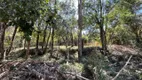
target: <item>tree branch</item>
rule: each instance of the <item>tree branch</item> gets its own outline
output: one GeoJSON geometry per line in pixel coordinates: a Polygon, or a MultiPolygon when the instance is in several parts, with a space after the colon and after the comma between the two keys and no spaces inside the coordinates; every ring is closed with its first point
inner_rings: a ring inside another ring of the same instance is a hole
{"type": "Polygon", "coordinates": [[[63,74],[68,74],[81,78],[84,80],[91,80],[80,75],[71,73],[72,72],[67,72],[63,74]]]}
{"type": "Polygon", "coordinates": [[[132,54],[127,61],[126,63],[117,74],[112,80],[115,80],[120,74],[128,64],[132,57],[132,54]]]}
{"type": "Polygon", "coordinates": [[[0,74],[0,79],[1,79],[8,74],[9,70],[7,70],[1,73],[0,74]]]}

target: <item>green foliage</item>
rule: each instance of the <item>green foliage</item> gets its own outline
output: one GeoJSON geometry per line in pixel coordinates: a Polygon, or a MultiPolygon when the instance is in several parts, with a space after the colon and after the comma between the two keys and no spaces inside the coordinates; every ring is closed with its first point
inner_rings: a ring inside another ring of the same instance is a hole
{"type": "Polygon", "coordinates": [[[106,57],[100,54],[96,54],[92,53],[92,54],[86,57],[84,57],[83,62],[85,66],[85,68],[89,69],[94,76],[93,75],[93,79],[100,80],[107,80],[106,77],[107,79],[107,75],[105,70],[108,68],[107,64],[108,66],[108,61],[106,57]]]}
{"type": "Polygon", "coordinates": [[[60,71],[64,73],[69,72],[73,72],[78,73],[82,72],[83,66],[83,65],[78,63],[72,64],[65,64],[67,63],[63,64],[60,66],[60,71]]]}
{"type": "MultiPolygon", "coordinates": [[[[111,38],[110,42],[111,40],[111,44],[120,44],[127,45],[127,44],[131,45],[132,41],[134,41],[134,34],[129,31],[129,28],[122,25],[118,26],[114,27],[116,28],[109,28],[108,31],[108,36],[110,40],[111,38]]],[[[108,39],[108,38],[107,37],[107,39],[108,39]]]]}
{"type": "Polygon", "coordinates": [[[33,23],[29,23],[25,20],[20,19],[18,25],[19,23],[20,28],[20,32],[21,30],[24,34],[24,38],[28,41],[30,40],[30,35],[32,35],[33,27],[33,23]]]}
{"type": "Polygon", "coordinates": [[[142,79],[142,75],[139,75],[140,79],[142,79]]]}
{"type": "Polygon", "coordinates": [[[24,38],[27,38],[25,39],[30,40],[30,36],[32,35],[33,27],[34,23],[40,15],[44,12],[45,8],[45,4],[49,3],[48,2],[48,0],[24,0],[26,1],[20,0],[11,0],[13,1],[9,0],[1,0],[0,3],[0,21],[3,21],[7,23],[7,22],[11,22],[12,24],[20,27],[20,32],[21,30],[24,34],[24,38]]]}
{"type": "Polygon", "coordinates": [[[132,11],[133,4],[137,3],[138,0],[121,0],[115,4],[114,8],[110,11],[108,15],[107,15],[110,22],[112,22],[113,20],[117,20],[120,21],[118,22],[122,24],[126,24],[130,23],[130,21],[134,16],[133,12],[132,11]]]}
{"type": "Polygon", "coordinates": [[[108,37],[112,37],[114,39],[109,41],[112,41],[112,43],[119,44],[131,44],[131,42],[134,42],[135,36],[135,34],[140,34],[138,33],[140,29],[137,27],[140,26],[138,22],[140,22],[138,21],[140,20],[135,18],[136,16],[136,12],[134,8],[138,8],[140,1],[141,0],[120,0],[118,1],[117,1],[110,11],[107,16],[108,20],[108,25],[110,25],[110,27],[107,34],[109,34],[113,33],[112,36],[108,36],[107,37],[108,40],[108,37]],[[137,22],[135,22],[136,20],[137,22]]]}
{"type": "Polygon", "coordinates": [[[9,22],[7,21],[11,18],[11,14],[10,14],[12,11],[11,7],[13,6],[13,2],[9,0],[0,0],[0,21],[5,22],[9,22]]]}

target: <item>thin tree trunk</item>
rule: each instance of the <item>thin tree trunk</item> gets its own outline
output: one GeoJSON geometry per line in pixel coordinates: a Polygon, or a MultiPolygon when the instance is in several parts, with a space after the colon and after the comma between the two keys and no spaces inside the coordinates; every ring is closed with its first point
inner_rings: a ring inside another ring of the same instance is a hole
{"type": "Polygon", "coordinates": [[[10,52],[13,45],[13,43],[17,30],[18,27],[15,27],[12,37],[10,45],[6,53],[8,55],[10,52]]]}
{"type": "Polygon", "coordinates": [[[107,49],[106,44],[106,40],[105,36],[106,38],[104,30],[102,26],[100,26],[100,35],[102,46],[102,53],[105,54],[107,49]]]}
{"type": "Polygon", "coordinates": [[[25,51],[26,45],[26,41],[27,40],[23,39],[23,47],[25,51]]]}
{"type": "Polygon", "coordinates": [[[66,58],[68,64],[69,61],[69,55],[70,57],[69,52],[69,39],[66,38],[66,48],[67,52],[66,53],[66,58]]]}
{"type": "Polygon", "coordinates": [[[82,39],[82,51],[84,48],[84,39],[82,39]]]}
{"type": "Polygon", "coordinates": [[[73,33],[71,31],[71,46],[73,47],[74,46],[74,42],[73,33]]]}
{"type": "Polygon", "coordinates": [[[70,47],[69,43],[69,39],[67,35],[69,35],[68,26],[66,29],[67,33],[66,38],[66,47],[67,53],[66,51],[67,59],[67,63],[68,65],[70,55],[69,52],[70,48],[69,45],[70,47]]]}
{"type": "Polygon", "coordinates": [[[38,55],[39,51],[39,36],[40,32],[37,32],[36,45],[36,50],[35,55],[38,55]]]}
{"type": "Polygon", "coordinates": [[[52,57],[54,46],[54,28],[53,26],[52,30],[51,43],[51,51],[50,56],[52,57]]]}
{"type": "Polygon", "coordinates": [[[23,47],[23,38],[21,36],[20,41],[19,47],[23,47]]]}
{"type": "Polygon", "coordinates": [[[106,55],[108,50],[107,49],[107,42],[106,35],[106,31],[104,31],[104,48],[106,55]]]}
{"type": "Polygon", "coordinates": [[[82,52],[82,0],[78,0],[78,17],[79,15],[78,24],[78,30],[79,28],[78,35],[78,60],[80,61],[81,60],[82,52]]]}
{"type": "Polygon", "coordinates": [[[0,51],[1,57],[3,60],[4,52],[4,42],[5,34],[6,24],[4,22],[0,22],[0,51]]]}
{"type": "Polygon", "coordinates": [[[100,27],[100,35],[102,46],[102,50],[103,48],[102,53],[105,54],[106,52],[106,42],[105,37],[104,24],[103,11],[102,2],[103,1],[99,0],[100,8],[100,25],[99,23],[100,27]]]}
{"type": "Polygon", "coordinates": [[[65,38],[65,44],[67,52],[65,54],[65,61],[66,59],[68,63],[68,44],[67,35],[65,38]]]}
{"type": "Polygon", "coordinates": [[[30,48],[30,40],[26,42],[28,43],[27,46],[26,57],[27,60],[29,58],[30,48]]]}
{"type": "Polygon", "coordinates": [[[107,46],[109,42],[108,41],[108,37],[106,36],[108,36],[107,32],[108,28],[108,18],[106,16],[106,20],[105,23],[106,21],[105,25],[105,29],[104,33],[105,37],[105,40],[106,44],[105,42],[106,46],[106,51],[107,49],[108,51],[107,46]]]}
{"type": "Polygon", "coordinates": [[[47,38],[45,47],[43,51],[43,54],[46,53],[47,48],[49,41],[51,34],[51,28],[49,34],[47,38]]]}
{"type": "Polygon", "coordinates": [[[65,39],[66,51],[65,58],[68,64],[69,60],[69,40],[68,36],[69,34],[68,27],[66,27],[66,35],[64,41],[65,39]]]}
{"type": "Polygon", "coordinates": [[[43,50],[46,43],[45,42],[47,34],[47,30],[46,32],[47,29],[47,25],[44,30],[43,39],[42,46],[42,50],[43,50]]]}
{"type": "MultiPolygon", "coordinates": [[[[54,30],[56,26],[56,20],[54,24],[52,27],[52,31],[51,42],[51,47],[50,58],[53,57],[54,44],[54,30]]],[[[54,15],[58,14],[57,13],[57,8],[56,7],[57,1],[55,0],[55,2],[54,6],[55,4],[54,9],[54,15]]]]}
{"type": "Polygon", "coordinates": [[[36,51],[40,50],[39,49],[38,45],[39,47],[39,32],[37,32],[36,44],[36,51]]]}

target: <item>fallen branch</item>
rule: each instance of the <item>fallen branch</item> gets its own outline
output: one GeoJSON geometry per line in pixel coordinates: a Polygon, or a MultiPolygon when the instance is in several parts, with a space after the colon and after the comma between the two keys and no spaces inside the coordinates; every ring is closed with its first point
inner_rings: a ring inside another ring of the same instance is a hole
{"type": "Polygon", "coordinates": [[[34,69],[32,69],[28,66],[25,67],[29,70],[31,71],[29,72],[31,72],[37,76],[43,77],[41,78],[44,80],[48,80],[48,78],[52,79],[56,79],[54,78],[56,77],[50,76],[47,77],[46,75],[42,74],[34,69]]]}
{"type": "Polygon", "coordinates": [[[125,68],[128,64],[132,57],[132,54],[127,61],[126,63],[117,74],[112,80],[115,80],[125,68]]]}
{"type": "Polygon", "coordinates": [[[32,69],[27,66],[25,67],[37,76],[41,76],[40,77],[44,78],[45,76],[34,69],[32,69]]]}
{"type": "Polygon", "coordinates": [[[1,73],[0,74],[0,79],[7,75],[9,71],[8,69],[7,71],[5,71],[1,73]]]}
{"type": "Polygon", "coordinates": [[[91,80],[80,75],[71,73],[72,72],[67,72],[63,74],[68,74],[81,78],[84,80],[91,80]]]}

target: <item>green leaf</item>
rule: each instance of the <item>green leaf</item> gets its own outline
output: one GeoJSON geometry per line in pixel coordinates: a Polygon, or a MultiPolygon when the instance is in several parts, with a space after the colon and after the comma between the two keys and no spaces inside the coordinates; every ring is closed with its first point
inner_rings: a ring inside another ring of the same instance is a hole
{"type": "Polygon", "coordinates": [[[46,3],[50,2],[48,1],[50,0],[46,0],[46,3]]]}

